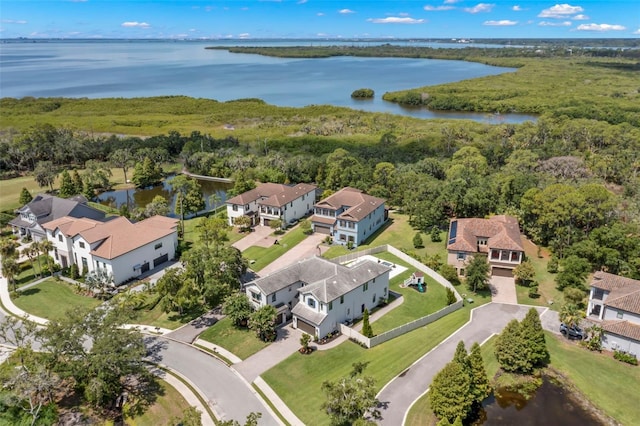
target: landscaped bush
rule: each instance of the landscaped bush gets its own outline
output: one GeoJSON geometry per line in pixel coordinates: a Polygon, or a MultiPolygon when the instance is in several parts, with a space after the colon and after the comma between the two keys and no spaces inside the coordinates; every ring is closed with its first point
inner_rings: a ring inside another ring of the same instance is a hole
{"type": "Polygon", "coordinates": [[[630,354],[626,352],[620,351],[614,351],[614,358],[617,360],[633,365],[638,365],[638,361],[635,355],[630,354]]]}

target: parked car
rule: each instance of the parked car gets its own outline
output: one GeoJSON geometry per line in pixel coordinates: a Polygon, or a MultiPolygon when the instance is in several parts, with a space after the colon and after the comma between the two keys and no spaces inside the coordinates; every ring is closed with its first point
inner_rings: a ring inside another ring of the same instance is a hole
{"type": "Polygon", "coordinates": [[[577,339],[582,340],[586,338],[586,332],[582,329],[576,325],[569,326],[561,322],[560,328],[560,332],[566,337],[573,339],[577,339]]]}

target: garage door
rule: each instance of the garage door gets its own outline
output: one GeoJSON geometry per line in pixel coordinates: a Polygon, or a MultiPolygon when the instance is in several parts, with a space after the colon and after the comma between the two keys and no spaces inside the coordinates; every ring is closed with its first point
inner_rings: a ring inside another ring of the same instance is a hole
{"type": "Polygon", "coordinates": [[[164,255],[154,259],[153,262],[153,266],[154,268],[163,263],[168,261],[168,254],[166,254],[164,255]]]}
{"type": "Polygon", "coordinates": [[[147,262],[145,262],[141,267],[141,273],[143,273],[148,272],[150,268],[150,264],[147,262]]]}
{"type": "Polygon", "coordinates": [[[297,328],[313,336],[315,336],[316,332],[315,326],[314,326],[307,322],[299,318],[297,318],[297,328]]]}
{"type": "Polygon", "coordinates": [[[493,276],[506,277],[513,277],[513,272],[511,269],[503,268],[493,268],[492,270],[492,274],[493,276]]]}
{"type": "Polygon", "coordinates": [[[317,225],[315,225],[314,230],[318,233],[329,235],[331,234],[331,228],[327,226],[317,225]]]}

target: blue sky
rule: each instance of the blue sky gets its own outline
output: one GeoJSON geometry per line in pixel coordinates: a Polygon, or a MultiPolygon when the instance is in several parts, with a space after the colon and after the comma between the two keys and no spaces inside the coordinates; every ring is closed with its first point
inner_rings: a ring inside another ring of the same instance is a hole
{"type": "Polygon", "coordinates": [[[470,1],[458,0],[389,1],[385,0],[236,0],[218,1],[186,0],[125,1],[111,0],[3,0],[0,4],[0,38],[28,37],[35,38],[272,38],[358,38],[377,37],[414,38],[573,38],[640,37],[640,0],[578,0],[567,3],[520,0],[507,1],[495,0],[470,1]]]}

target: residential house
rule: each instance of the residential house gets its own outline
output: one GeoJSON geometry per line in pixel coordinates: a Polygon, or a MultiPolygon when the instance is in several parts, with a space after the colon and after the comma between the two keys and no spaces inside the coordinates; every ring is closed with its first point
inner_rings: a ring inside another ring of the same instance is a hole
{"type": "Polygon", "coordinates": [[[637,355],[640,354],[640,281],[600,271],[595,273],[591,285],[587,314],[589,319],[599,321],[603,331],[602,343],[604,348],[611,350],[623,350],[637,355]]]}
{"type": "Polygon", "coordinates": [[[13,229],[13,233],[22,237],[29,236],[35,241],[46,240],[46,232],[42,226],[47,223],[65,216],[77,218],[87,218],[99,221],[103,221],[105,217],[105,213],[87,205],[87,199],[81,195],[66,199],[46,194],[38,194],[29,203],[17,210],[18,215],[8,223],[13,229]]]}
{"type": "Polygon", "coordinates": [[[354,247],[360,245],[386,222],[388,218],[388,212],[385,207],[385,200],[365,194],[358,189],[346,187],[314,205],[314,214],[311,218],[313,232],[332,235],[335,243],[346,245],[350,243],[354,247]]]}
{"type": "Polygon", "coordinates": [[[44,228],[54,248],[52,254],[56,262],[63,268],[76,264],[79,270],[86,273],[99,269],[105,270],[112,275],[114,284],[119,285],[152,269],[175,257],[178,242],[177,235],[178,220],[160,216],[154,216],[139,222],[133,223],[123,216],[104,222],[88,218],[77,218],[66,216],[44,224],[44,228]]]}
{"type": "Polygon", "coordinates": [[[352,266],[341,265],[319,257],[311,257],[246,284],[244,288],[249,298],[257,309],[268,304],[276,307],[278,314],[278,323],[286,322],[288,317],[292,317],[294,327],[314,336],[323,337],[338,328],[338,324],[361,317],[365,309],[371,310],[388,297],[390,267],[368,260],[364,260],[352,266]]]}
{"type": "Polygon", "coordinates": [[[226,200],[229,225],[233,226],[237,217],[246,216],[250,217],[252,226],[259,225],[268,226],[271,220],[280,219],[284,227],[291,223],[296,221],[311,213],[315,200],[316,186],[309,184],[288,185],[271,183],[263,183],[253,189],[226,200]]]}
{"type": "Polygon", "coordinates": [[[491,275],[513,277],[512,270],[524,260],[524,251],[517,219],[511,216],[497,215],[487,219],[475,218],[452,219],[450,223],[447,246],[448,254],[447,262],[456,268],[459,275],[465,276],[465,268],[470,258],[478,253],[486,254],[490,265],[491,275]]]}

